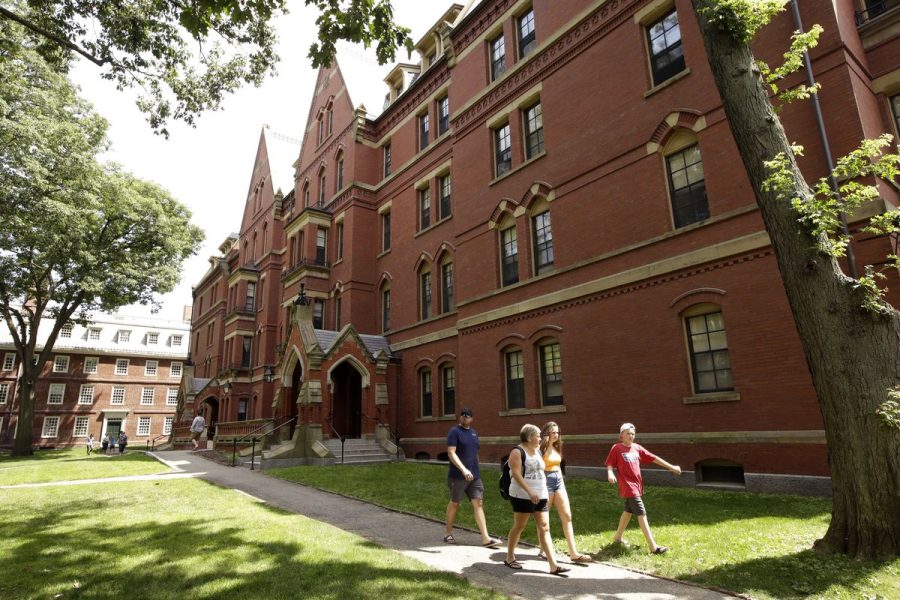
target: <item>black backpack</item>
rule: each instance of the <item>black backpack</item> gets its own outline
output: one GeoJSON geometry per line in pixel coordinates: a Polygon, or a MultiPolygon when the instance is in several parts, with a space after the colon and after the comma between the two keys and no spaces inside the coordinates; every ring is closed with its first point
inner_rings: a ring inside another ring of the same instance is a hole
{"type": "MultiPolygon", "coordinates": [[[[499,482],[499,491],[502,498],[508,501],[509,497],[509,490],[511,482],[511,474],[509,464],[509,458],[508,456],[502,461],[501,472],[501,476],[499,482]]],[[[525,453],[523,449],[517,446],[516,449],[521,453],[522,463],[522,474],[524,477],[525,471],[525,453]]]]}

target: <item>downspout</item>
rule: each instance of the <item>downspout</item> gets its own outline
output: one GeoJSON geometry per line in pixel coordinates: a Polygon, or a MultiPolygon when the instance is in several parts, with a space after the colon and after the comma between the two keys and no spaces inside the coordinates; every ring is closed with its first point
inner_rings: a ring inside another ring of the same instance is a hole
{"type": "MultiPolygon", "coordinates": [[[[838,184],[833,174],[834,168],[834,163],[826,130],[818,94],[812,94],[811,98],[814,110],[816,123],[820,139],[825,155],[829,184],[836,198],[840,201],[840,193],[838,184]]],[[[856,263],[855,254],[852,243],[848,243],[846,257],[850,276],[855,279],[859,277],[856,263]]],[[[808,51],[804,50],[803,57],[807,79],[807,85],[815,86],[815,79],[808,51]]],[[[798,0],[791,0],[792,13],[796,30],[804,31],[799,10],[798,0]]],[[[849,231],[845,213],[841,211],[840,216],[842,232],[849,237],[849,231]]]]}

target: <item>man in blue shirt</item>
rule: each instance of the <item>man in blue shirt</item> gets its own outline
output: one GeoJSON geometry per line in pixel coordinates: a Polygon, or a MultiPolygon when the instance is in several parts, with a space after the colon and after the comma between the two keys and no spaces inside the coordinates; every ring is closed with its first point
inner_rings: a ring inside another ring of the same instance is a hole
{"type": "Polygon", "coordinates": [[[471,426],[473,415],[471,408],[463,408],[460,415],[459,423],[448,432],[447,441],[449,462],[448,485],[450,492],[450,501],[447,508],[444,542],[450,544],[456,544],[452,531],[459,505],[464,495],[468,497],[472,504],[474,518],[480,532],[483,547],[498,548],[501,541],[492,538],[488,535],[483,507],[484,486],[480,476],[478,456],[479,444],[477,433],[471,426]]]}

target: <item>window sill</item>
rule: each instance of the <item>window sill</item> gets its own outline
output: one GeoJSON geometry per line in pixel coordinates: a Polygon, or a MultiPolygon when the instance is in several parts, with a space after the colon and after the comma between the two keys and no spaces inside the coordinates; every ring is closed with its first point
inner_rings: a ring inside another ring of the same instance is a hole
{"type": "Polygon", "coordinates": [[[644,97],[647,98],[653,95],[678,81],[690,74],[690,68],[685,68],[684,70],[673,76],[661,83],[648,90],[644,93],[644,97]]]}
{"type": "Polygon", "coordinates": [[[545,150],[540,153],[516,166],[505,173],[496,177],[488,183],[489,187],[507,178],[547,155],[547,151],[545,150]]]}
{"type": "Polygon", "coordinates": [[[702,404],[707,403],[730,402],[740,401],[740,394],[736,392],[726,392],[722,393],[699,394],[692,396],[683,398],[683,404],[702,404]]]}
{"type": "Polygon", "coordinates": [[[427,227],[423,229],[421,229],[415,233],[414,238],[424,234],[436,228],[442,224],[448,221],[452,218],[452,214],[439,220],[433,223],[427,227]]]}
{"type": "Polygon", "coordinates": [[[377,257],[375,258],[381,258],[391,253],[391,249],[389,248],[384,250],[375,256],[377,257]]]}
{"type": "Polygon", "coordinates": [[[542,414],[567,413],[566,405],[555,405],[536,408],[518,408],[499,411],[499,416],[503,417],[508,416],[514,416],[542,414]]]}
{"type": "Polygon", "coordinates": [[[435,422],[439,422],[456,421],[457,417],[454,415],[447,415],[449,416],[431,417],[417,417],[414,421],[418,423],[435,422]]]}

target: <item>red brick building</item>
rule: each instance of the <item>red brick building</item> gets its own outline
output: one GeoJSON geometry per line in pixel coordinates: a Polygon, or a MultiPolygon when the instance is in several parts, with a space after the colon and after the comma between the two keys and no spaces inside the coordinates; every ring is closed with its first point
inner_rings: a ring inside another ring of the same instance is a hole
{"type": "MultiPolygon", "coordinates": [[[[71,324],[62,327],[50,357],[36,382],[33,439],[36,447],[67,447],[84,444],[88,435],[93,434],[98,447],[104,435],[116,436],[124,429],[130,444],[144,444],[171,432],[176,412],[179,385],[188,355],[189,322],[100,314],[87,326],[71,324]]],[[[19,364],[9,333],[5,329],[0,332],[0,444],[12,446],[17,427],[19,364]]],[[[42,349],[52,323],[46,322],[39,331],[38,352],[42,349]]]]}
{"type": "MultiPolygon", "coordinates": [[[[557,420],[564,434],[568,464],[598,467],[623,421],[636,422],[640,441],[695,474],[690,483],[745,483],[748,489],[774,489],[786,479],[823,482],[828,473],[821,417],[768,239],[711,76],[689,0],[482,0],[465,13],[454,4],[417,43],[418,61],[398,64],[377,88],[368,81],[376,67],[354,68],[362,57],[346,49],[318,75],[302,143],[289,160],[294,172],[273,183],[286,162],[275,162],[271,132],[263,132],[239,235],[229,238],[195,290],[192,343],[196,379],[186,390],[217,422],[297,418],[294,455],[313,458],[318,438],[399,435],[406,457],[443,458],[446,433],[462,406],[474,407],[484,461],[496,462],[507,453],[523,423],[557,420]],[[310,305],[293,309],[302,285],[310,305]]],[[[900,121],[900,9],[893,4],[799,1],[802,20],[826,28],[812,56],[830,153],[843,156],[863,138],[897,132],[900,121]]],[[[826,174],[824,146],[812,104],[800,101],[781,112],[789,137],[807,148],[800,166],[810,178],[826,174]]],[[[763,32],[755,46],[761,59],[777,64],[795,26],[788,11],[763,32]]],[[[855,245],[858,264],[881,261],[891,247],[886,239],[868,239],[855,245]]],[[[850,217],[854,224],[898,202],[886,186],[883,198],[850,217]]]]}

